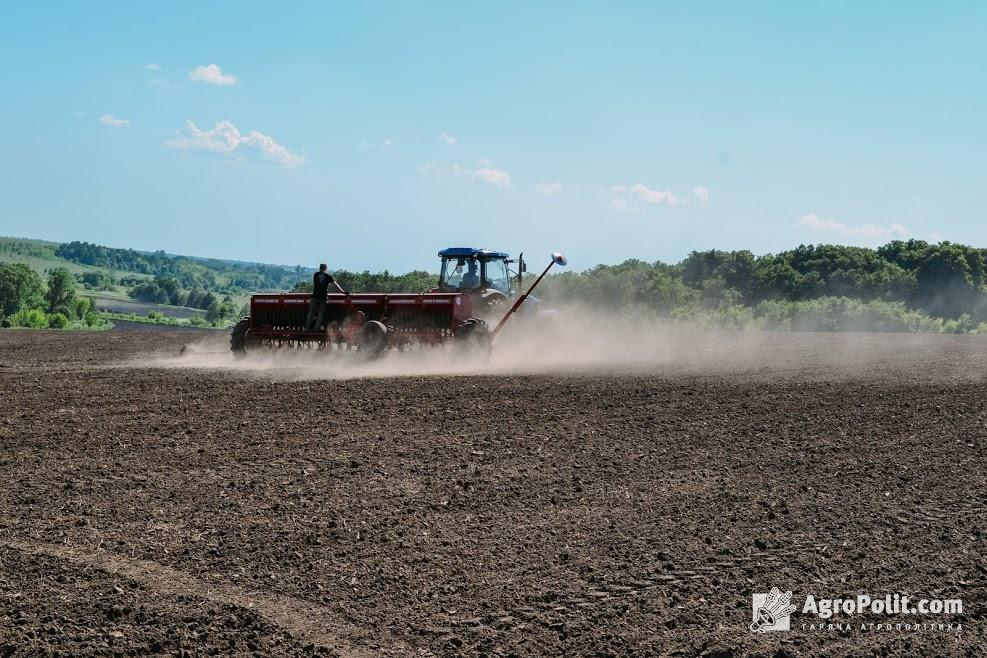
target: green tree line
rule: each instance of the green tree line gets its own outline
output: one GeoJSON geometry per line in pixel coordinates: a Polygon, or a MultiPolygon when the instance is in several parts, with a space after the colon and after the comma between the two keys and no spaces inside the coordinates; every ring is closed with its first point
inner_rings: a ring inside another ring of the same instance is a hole
{"type": "MultiPolygon", "coordinates": [[[[581,272],[569,271],[550,275],[536,294],[554,307],[572,304],[639,317],[722,326],[825,330],[862,329],[924,331],[987,331],[987,249],[946,242],[934,244],[918,240],[898,241],[874,249],[833,245],[803,245],[775,254],[754,255],[751,251],[695,250],[678,264],[629,260],[617,265],[600,265],[581,272]]],[[[214,318],[239,312],[221,290],[310,290],[312,272],[306,269],[174,256],[117,249],[77,242],[58,246],[57,255],[81,263],[136,273],[121,280],[134,298],[154,303],[182,305],[208,310],[214,318]],[[155,276],[151,280],[136,274],[155,276]]],[[[333,273],[343,288],[357,292],[420,292],[435,286],[437,276],[420,270],[403,274],[339,271],[333,273]]],[[[55,313],[42,291],[51,289],[30,279],[23,265],[16,273],[7,271],[0,285],[6,321],[23,308],[55,313]],[[8,297],[30,301],[7,302],[8,297]]],[[[95,273],[83,284],[94,289],[113,282],[95,273]]]]}
{"type": "MultiPolygon", "coordinates": [[[[424,292],[436,286],[438,281],[438,276],[424,271],[417,270],[401,275],[394,275],[386,271],[375,273],[367,271],[360,273],[351,272],[346,270],[337,270],[332,273],[334,278],[344,290],[358,292],[390,293],[403,292],[424,292]]],[[[297,282],[292,289],[297,292],[310,292],[312,288],[311,273],[308,278],[297,282]]]]}
{"type": "Polygon", "coordinates": [[[11,327],[45,328],[96,327],[106,324],[101,315],[93,308],[89,299],[76,296],[76,281],[71,273],[61,267],[50,271],[46,281],[36,272],[26,265],[18,263],[0,265],[0,326],[11,327]]]}
{"type": "MultiPolygon", "coordinates": [[[[108,247],[77,241],[59,245],[54,252],[56,256],[75,263],[156,277],[153,282],[137,277],[124,277],[119,283],[131,288],[131,297],[149,302],[192,306],[198,308],[208,308],[208,304],[200,305],[180,302],[169,282],[173,280],[178,289],[222,294],[293,289],[297,285],[310,285],[311,271],[299,266],[294,267],[177,256],[158,251],[149,253],[108,247]],[[155,288],[166,289],[170,301],[165,301],[155,288]]],[[[343,287],[369,292],[423,291],[435,285],[436,276],[425,271],[417,271],[396,275],[386,272],[352,272],[340,270],[333,273],[343,287]]],[[[93,287],[105,285],[94,276],[93,287]]]]}
{"type": "MultiPolygon", "coordinates": [[[[678,264],[629,260],[617,265],[602,265],[580,272],[561,272],[548,277],[537,294],[553,305],[576,304],[648,318],[720,326],[765,328],[769,329],[949,331],[987,330],[987,250],[948,242],[933,244],[917,240],[891,242],[877,249],[832,245],[803,245],[775,254],[755,255],[749,251],[695,250],[678,264]]],[[[357,292],[421,292],[435,286],[437,276],[421,270],[403,274],[339,271],[333,274],[343,288],[357,292]]],[[[184,300],[175,282],[159,279],[142,285],[146,300],[208,308],[190,290],[184,300]]],[[[311,290],[309,273],[292,287],[297,291],[311,290]]]]}
{"type": "Polygon", "coordinates": [[[162,251],[142,252],[131,249],[112,248],[85,242],[75,241],[59,245],[54,252],[56,256],[75,263],[158,277],[175,279],[181,288],[205,290],[215,292],[238,292],[264,290],[276,290],[290,288],[304,272],[302,268],[171,255],[162,251]]]}
{"type": "Polygon", "coordinates": [[[240,315],[240,310],[229,296],[220,298],[214,293],[198,289],[194,289],[186,291],[181,288],[178,280],[172,277],[165,277],[159,276],[151,281],[141,281],[129,291],[129,296],[137,300],[148,303],[188,307],[206,310],[206,319],[210,322],[217,322],[240,315]]]}
{"type": "Polygon", "coordinates": [[[987,250],[946,242],[932,244],[918,240],[892,242],[877,249],[831,245],[804,245],[781,253],[756,256],[749,251],[693,251],[679,264],[630,260],[618,265],[600,265],[587,271],[559,273],[549,278],[540,294],[548,300],[559,303],[578,302],[607,310],[637,309],[668,317],[734,307],[753,309],[779,308],[779,304],[826,299],[851,299],[862,303],[881,302],[943,320],[987,321],[987,293],[985,273],[987,250]]]}

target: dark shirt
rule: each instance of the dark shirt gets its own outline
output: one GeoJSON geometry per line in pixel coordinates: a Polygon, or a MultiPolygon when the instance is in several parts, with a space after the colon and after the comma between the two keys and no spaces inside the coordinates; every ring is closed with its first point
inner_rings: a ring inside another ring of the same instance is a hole
{"type": "Polygon", "coordinates": [[[328,288],[330,284],[334,283],[334,278],[326,272],[319,271],[314,274],[313,281],[313,299],[324,300],[328,292],[328,288]]]}

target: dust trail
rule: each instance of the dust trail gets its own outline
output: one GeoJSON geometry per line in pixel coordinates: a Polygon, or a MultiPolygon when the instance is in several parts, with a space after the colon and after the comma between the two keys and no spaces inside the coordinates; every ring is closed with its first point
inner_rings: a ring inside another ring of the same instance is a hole
{"type": "Polygon", "coordinates": [[[227,335],[211,336],[189,343],[180,355],[145,357],[124,365],[139,367],[230,370],[250,376],[284,380],[343,379],[374,377],[545,374],[575,374],[591,372],[632,373],[641,371],[672,376],[739,376],[750,378],[848,379],[871,376],[875,370],[900,372],[903,377],[928,378],[936,368],[938,378],[983,379],[987,341],[984,337],[952,337],[909,334],[727,332],[645,324],[584,311],[566,311],[551,319],[515,323],[497,337],[489,360],[464,355],[453,346],[425,347],[409,351],[390,351],[375,359],[355,352],[325,352],[290,349],[278,351],[258,350],[237,361],[229,351],[227,335]],[[900,352],[914,350],[916,358],[903,365],[900,352]]]}
{"type": "Polygon", "coordinates": [[[521,374],[650,368],[680,361],[689,354],[699,357],[734,337],[708,335],[706,342],[698,342],[681,331],[636,327],[627,322],[580,313],[576,318],[561,313],[552,320],[531,320],[508,327],[495,340],[490,358],[464,353],[454,345],[419,347],[409,351],[389,351],[374,359],[356,352],[320,351],[308,349],[257,350],[238,360],[229,352],[227,336],[211,336],[189,344],[176,356],[140,359],[129,364],[146,367],[227,369],[280,379],[337,379],[434,375],[521,374]]]}

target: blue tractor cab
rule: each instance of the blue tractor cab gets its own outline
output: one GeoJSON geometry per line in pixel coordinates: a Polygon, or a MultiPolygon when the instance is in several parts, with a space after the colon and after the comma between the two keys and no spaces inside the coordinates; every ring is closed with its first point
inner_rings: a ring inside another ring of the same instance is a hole
{"type": "Polygon", "coordinates": [[[504,298],[512,297],[520,286],[520,281],[525,269],[523,255],[516,261],[510,259],[508,253],[470,247],[450,247],[437,252],[442,262],[438,290],[446,292],[483,292],[491,294],[500,293],[504,298]],[[517,272],[512,272],[507,265],[517,262],[517,272]]]}

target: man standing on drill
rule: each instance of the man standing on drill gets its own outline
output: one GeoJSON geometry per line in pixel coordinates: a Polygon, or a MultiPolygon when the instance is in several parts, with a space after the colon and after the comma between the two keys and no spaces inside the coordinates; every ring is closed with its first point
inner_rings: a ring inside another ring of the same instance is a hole
{"type": "Polygon", "coordinates": [[[327,296],[330,284],[340,293],[347,294],[327,271],[327,264],[323,263],[319,267],[319,271],[313,275],[313,291],[305,327],[305,331],[314,331],[324,324],[326,312],[327,296]]]}

